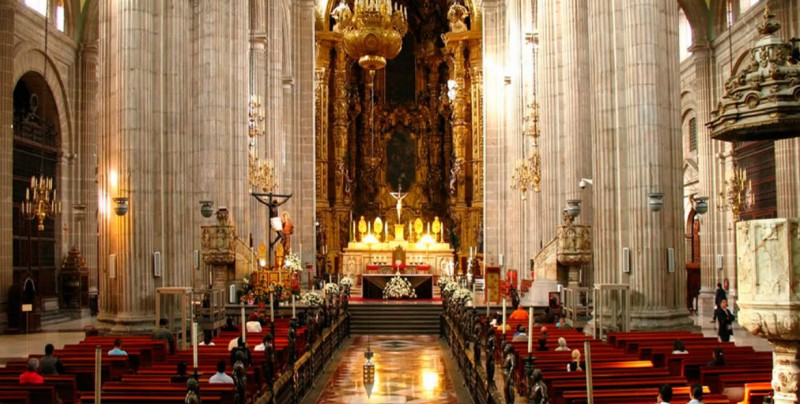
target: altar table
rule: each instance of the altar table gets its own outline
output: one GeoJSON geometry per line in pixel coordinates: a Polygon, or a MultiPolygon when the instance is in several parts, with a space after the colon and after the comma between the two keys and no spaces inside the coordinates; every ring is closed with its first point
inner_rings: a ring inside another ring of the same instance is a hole
{"type": "MultiPolygon", "coordinates": [[[[361,276],[363,281],[362,290],[362,298],[368,298],[379,299],[383,298],[383,291],[386,285],[396,274],[365,274],[361,276]]],[[[401,274],[400,276],[407,279],[415,290],[418,299],[433,299],[433,276],[429,274],[401,274]]]]}

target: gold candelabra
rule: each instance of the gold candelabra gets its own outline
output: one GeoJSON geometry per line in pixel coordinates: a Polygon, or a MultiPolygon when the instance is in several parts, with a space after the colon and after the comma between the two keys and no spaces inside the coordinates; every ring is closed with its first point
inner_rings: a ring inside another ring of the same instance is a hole
{"type": "Polygon", "coordinates": [[[734,222],[739,222],[741,213],[750,205],[748,199],[751,189],[751,183],[747,178],[746,171],[742,169],[733,169],[731,178],[725,181],[723,189],[719,193],[720,201],[723,201],[716,207],[721,211],[730,210],[733,215],[734,222]]]}
{"type": "Polygon", "coordinates": [[[261,102],[260,97],[256,95],[252,95],[248,104],[248,125],[249,131],[248,133],[250,138],[254,138],[263,134],[264,133],[262,125],[265,119],[261,102]]]}
{"type": "Polygon", "coordinates": [[[541,177],[541,163],[540,152],[538,147],[539,131],[539,120],[538,103],[534,102],[528,106],[530,113],[524,120],[528,123],[529,127],[523,134],[524,138],[531,137],[531,146],[527,156],[517,160],[512,179],[511,188],[520,190],[523,195],[523,200],[528,189],[538,193],[540,189],[539,185],[541,177]]]}
{"type": "Polygon", "coordinates": [[[45,228],[44,223],[45,218],[53,218],[60,214],[61,208],[61,203],[56,201],[57,197],[57,193],[53,186],[53,181],[51,177],[45,177],[42,173],[38,178],[34,175],[31,179],[30,187],[26,189],[26,197],[22,204],[21,210],[24,216],[30,220],[38,219],[38,224],[37,229],[42,232],[45,228]]]}
{"type": "Polygon", "coordinates": [[[392,59],[398,55],[402,47],[402,38],[408,31],[407,9],[398,3],[394,3],[390,0],[355,0],[353,12],[346,1],[342,0],[338,6],[332,11],[332,15],[336,22],[334,31],[342,34],[346,53],[358,62],[361,67],[368,70],[378,70],[385,67],[387,59],[392,59]]]}
{"type": "Polygon", "coordinates": [[[248,164],[249,174],[248,178],[251,189],[265,193],[269,193],[275,190],[278,187],[276,171],[273,162],[270,158],[265,161],[261,161],[255,154],[254,148],[252,148],[248,154],[248,164]]]}

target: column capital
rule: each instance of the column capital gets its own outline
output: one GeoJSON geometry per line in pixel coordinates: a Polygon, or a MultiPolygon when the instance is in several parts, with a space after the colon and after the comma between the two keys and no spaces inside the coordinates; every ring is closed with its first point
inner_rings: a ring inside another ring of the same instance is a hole
{"type": "Polygon", "coordinates": [[[702,57],[709,57],[711,52],[711,44],[708,40],[702,39],[694,40],[688,50],[692,53],[695,58],[702,57]]]}

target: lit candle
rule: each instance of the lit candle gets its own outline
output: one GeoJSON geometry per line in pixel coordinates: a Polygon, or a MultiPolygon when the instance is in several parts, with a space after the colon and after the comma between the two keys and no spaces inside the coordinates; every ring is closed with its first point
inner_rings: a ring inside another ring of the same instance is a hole
{"type": "Polygon", "coordinates": [[[198,326],[197,322],[192,323],[192,333],[193,355],[193,364],[194,370],[198,368],[198,326]]]}
{"type": "Polygon", "coordinates": [[[528,331],[527,329],[528,335],[528,353],[530,354],[532,351],[532,338],[533,316],[533,307],[529,307],[529,312],[528,331]]]}
{"type": "Polygon", "coordinates": [[[26,201],[29,201],[30,199],[29,194],[29,190],[31,189],[27,188],[26,189],[26,201]]]}
{"type": "Polygon", "coordinates": [[[502,266],[503,266],[503,254],[500,254],[499,257],[499,265],[502,266]]]}
{"type": "Polygon", "coordinates": [[[486,302],[486,315],[487,321],[489,321],[490,311],[489,303],[487,299],[486,302]]]}
{"type": "Polygon", "coordinates": [[[502,301],[502,333],[503,337],[505,335],[506,323],[506,300],[505,297],[502,301]]]}
{"type": "Polygon", "coordinates": [[[246,317],[245,308],[243,304],[242,303],[241,310],[241,323],[242,341],[244,342],[246,339],[246,317]]]}
{"type": "Polygon", "coordinates": [[[384,227],[384,242],[387,242],[388,244],[388,222],[387,222],[384,227]]]}

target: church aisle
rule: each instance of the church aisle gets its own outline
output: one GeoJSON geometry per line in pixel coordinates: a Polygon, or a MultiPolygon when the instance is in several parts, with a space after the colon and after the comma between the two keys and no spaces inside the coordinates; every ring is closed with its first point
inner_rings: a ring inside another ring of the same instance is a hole
{"type": "Polygon", "coordinates": [[[342,355],[332,376],[328,381],[320,397],[314,402],[331,404],[340,403],[459,403],[455,385],[450,377],[446,364],[445,352],[437,336],[424,335],[412,336],[374,336],[361,335],[354,337],[351,345],[342,355]],[[372,360],[375,365],[375,382],[369,399],[363,382],[363,368],[368,342],[374,355],[372,360]]]}

